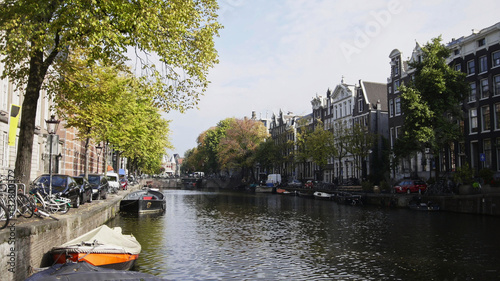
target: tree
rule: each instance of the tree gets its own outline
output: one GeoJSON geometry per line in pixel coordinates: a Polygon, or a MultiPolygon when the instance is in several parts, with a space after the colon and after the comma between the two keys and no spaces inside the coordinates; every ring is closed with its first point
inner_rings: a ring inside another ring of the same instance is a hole
{"type": "Polygon", "coordinates": [[[282,157],[281,152],[280,146],[276,145],[272,138],[268,137],[267,139],[259,144],[255,153],[255,159],[256,163],[260,166],[260,171],[272,171],[273,167],[275,167],[282,157]]]}
{"type": "Polygon", "coordinates": [[[338,159],[339,167],[337,177],[341,181],[346,173],[343,171],[342,159],[348,155],[350,135],[350,130],[342,121],[338,121],[340,122],[335,123],[334,134],[334,138],[333,142],[335,148],[333,157],[338,159]]]}
{"type": "Polygon", "coordinates": [[[89,1],[78,0],[72,1],[5,0],[1,2],[0,25],[0,52],[4,55],[2,62],[6,65],[1,78],[8,77],[14,81],[19,89],[24,88],[25,92],[22,107],[20,133],[16,161],[15,176],[28,184],[31,170],[31,161],[37,106],[42,86],[58,82],[56,71],[50,71],[52,66],[67,64],[66,57],[77,49],[87,49],[91,61],[122,59],[128,47],[135,48],[136,52],[145,54],[141,61],[143,74],[150,78],[155,91],[157,106],[167,110],[177,109],[182,111],[195,106],[208,85],[207,77],[208,71],[218,61],[213,39],[221,27],[216,20],[217,0],[187,1],[183,0],[89,1]],[[158,55],[162,70],[157,70],[155,62],[149,58],[152,53],[158,55]]]}
{"type": "Polygon", "coordinates": [[[220,165],[218,156],[219,146],[221,139],[225,137],[227,129],[230,128],[230,124],[232,123],[234,118],[227,118],[218,122],[216,127],[210,129],[201,134],[198,138],[198,149],[203,156],[203,162],[205,166],[205,172],[216,172],[220,171],[220,165]]]}
{"type": "Polygon", "coordinates": [[[332,142],[333,138],[333,134],[330,130],[325,130],[322,121],[318,120],[316,127],[309,137],[306,141],[306,152],[319,167],[319,173],[322,177],[324,168],[328,163],[328,158],[335,154],[335,147],[332,142]]]}
{"type": "MultiPolygon", "coordinates": [[[[367,157],[369,156],[371,148],[373,147],[377,137],[374,133],[368,132],[366,127],[364,127],[359,124],[355,124],[350,130],[349,139],[350,139],[348,148],[347,146],[347,151],[353,155],[355,160],[355,166],[358,173],[358,179],[359,177],[359,172],[362,168],[364,169],[367,167],[361,167],[367,157]]],[[[364,173],[363,176],[367,176],[364,173]]]]}
{"type": "MultiPolygon", "coordinates": [[[[308,139],[312,133],[312,129],[309,123],[309,119],[302,118],[297,121],[296,143],[295,141],[296,148],[295,151],[295,157],[294,159],[297,164],[302,165],[302,169],[305,173],[306,162],[310,160],[310,155],[308,154],[307,145],[308,139]]],[[[303,181],[303,174],[299,180],[303,181]]]]}
{"type": "Polygon", "coordinates": [[[464,119],[460,104],[464,101],[469,91],[469,86],[465,79],[465,73],[455,70],[445,62],[451,51],[441,44],[441,37],[433,39],[422,48],[423,60],[411,62],[410,66],[415,68],[415,79],[407,86],[400,87],[404,117],[403,136],[396,141],[397,153],[403,156],[429,148],[431,152],[436,153],[447,147],[451,143],[460,139],[461,133],[458,121],[464,119]]]}
{"type": "Polygon", "coordinates": [[[221,168],[234,169],[241,169],[243,173],[243,177],[247,169],[252,169],[255,163],[255,153],[260,143],[264,141],[268,136],[267,128],[261,122],[245,118],[243,119],[233,119],[229,127],[226,131],[226,136],[220,140],[218,154],[221,168]]]}
{"type": "MultiPolygon", "coordinates": [[[[86,142],[86,152],[88,148],[89,140],[92,139],[96,142],[104,141],[120,152],[122,156],[132,159],[138,168],[149,173],[158,170],[163,156],[171,145],[168,140],[169,122],[162,119],[158,109],[154,105],[154,100],[147,83],[131,75],[127,68],[119,62],[111,62],[89,63],[86,55],[82,52],[75,52],[68,60],[72,61],[69,67],[59,69],[61,82],[57,83],[58,88],[53,89],[60,94],[55,96],[55,101],[58,105],[56,109],[59,116],[65,119],[66,125],[77,129],[77,137],[86,142]]],[[[87,158],[84,172],[87,173],[87,158]]]]}

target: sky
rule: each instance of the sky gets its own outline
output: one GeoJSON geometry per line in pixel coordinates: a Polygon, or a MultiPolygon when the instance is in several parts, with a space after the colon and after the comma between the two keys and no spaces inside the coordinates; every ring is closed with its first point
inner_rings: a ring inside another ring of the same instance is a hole
{"type": "Polygon", "coordinates": [[[361,79],[365,81],[385,83],[390,74],[389,55],[393,49],[399,49],[405,58],[409,57],[417,42],[422,45],[441,34],[443,43],[448,43],[454,38],[471,35],[473,29],[480,30],[500,22],[500,0],[464,1],[460,0],[228,0],[219,0],[219,21],[224,27],[215,41],[220,63],[210,70],[208,78],[211,83],[199,102],[198,109],[191,109],[184,113],[171,112],[163,116],[170,121],[170,141],[175,148],[167,153],[183,156],[187,150],[196,147],[196,139],[204,131],[216,125],[219,121],[231,117],[239,118],[250,117],[254,110],[259,118],[270,117],[274,114],[292,112],[297,115],[305,115],[312,112],[311,101],[315,96],[326,96],[327,89],[333,89],[344,79],[344,83],[355,84],[361,79]]]}

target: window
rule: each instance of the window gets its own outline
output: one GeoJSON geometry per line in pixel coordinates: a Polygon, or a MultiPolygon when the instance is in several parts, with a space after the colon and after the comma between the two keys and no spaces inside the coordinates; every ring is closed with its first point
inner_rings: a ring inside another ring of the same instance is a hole
{"type": "Polygon", "coordinates": [[[497,170],[500,170],[500,138],[497,138],[496,140],[496,144],[495,148],[496,147],[497,163],[497,170]]]}
{"type": "Polygon", "coordinates": [[[399,58],[396,58],[394,62],[394,74],[395,76],[399,75],[399,58]]]}
{"type": "Polygon", "coordinates": [[[485,56],[483,56],[479,58],[479,73],[487,72],[488,68],[487,70],[487,57],[485,56]]]}
{"type": "Polygon", "coordinates": [[[472,102],[476,100],[476,84],[477,83],[474,82],[470,83],[470,87],[469,102],[472,102]]]}
{"type": "Polygon", "coordinates": [[[489,96],[489,92],[488,79],[483,79],[480,81],[480,85],[481,97],[482,99],[490,97],[489,96]]]}
{"type": "Polygon", "coordinates": [[[455,49],[454,51],[454,55],[459,55],[460,54],[460,50],[459,49],[455,49]]]}
{"type": "Polygon", "coordinates": [[[497,51],[492,54],[492,67],[496,67],[500,66],[500,51],[497,51]]]}
{"type": "Polygon", "coordinates": [[[461,71],[461,64],[459,63],[454,66],[455,71],[461,71]]]}
{"type": "Polygon", "coordinates": [[[494,86],[493,84],[494,90],[494,95],[500,95],[500,75],[498,75],[493,78],[494,86]]]}
{"type": "Polygon", "coordinates": [[[494,106],[494,114],[495,122],[494,127],[495,125],[495,130],[500,130],[500,103],[496,103],[494,106]]]}
{"type": "Polygon", "coordinates": [[[488,104],[487,106],[483,106],[481,109],[482,118],[481,123],[481,127],[482,131],[488,131],[491,129],[490,124],[491,124],[490,115],[490,109],[488,104]]]}
{"type": "Polygon", "coordinates": [[[391,94],[392,92],[392,87],[390,86],[388,86],[388,93],[391,94]]]}
{"type": "Polygon", "coordinates": [[[363,112],[364,108],[363,110],[363,100],[364,99],[360,98],[358,100],[358,112],[363,112]]]}
{"type": "Polygon", "coordinates": [[[489,139],[485,139],[483,142],[483,148],[485,156],[484,167],[486,168],[490,168],[491,166],[492,154],[492,150],[491,140],[489,139]]]}
{"type": "Polygon", "coordinates": [[[399,92],[400,81],[399,80],[395,80],[397,81],[394,81],[394,92],[397,93],[399,92]]]}
{"type": "Polygon", "coordinates": [[[469,75],[471,75],[475,74],[475,65],[474,60],[471,60],[467,62],[467,74],[469,75]]]}
{"type": "Polygon", "coordinates": [[[394,103],[392,99],[390,100],[389,101],[389,111],[390,117],[393,117],[394,115],[394,103]]]}
{"type": "Polygon", "coordinates": [[[401,113],[401,104],[400,99],[399,97],[395,99],[395,115],[400,115],[401,113]]]}
{"type": "Polygon", "coordinates": [[[478,45],[478,47],[481,47],[485,45],[485,38],[481,38],[483,39],[480,39],[477,41],[478,45]]]}
{"type": "Polygon", "coordinates": [[[477,109],[470,109],[469,112],[469,119],[470,133],[477,133],[478,131],[478,126],[477,113],[477,109]]]}

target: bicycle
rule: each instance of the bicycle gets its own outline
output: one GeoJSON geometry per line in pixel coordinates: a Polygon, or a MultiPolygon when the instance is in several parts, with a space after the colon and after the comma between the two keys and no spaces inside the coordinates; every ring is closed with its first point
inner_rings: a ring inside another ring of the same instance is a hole
{"type": "Polygon", "coordinates": [[[1,202],[0,203],[0,229],[2,229],[6,228],[10,221],[10,217],[8,208],[1,202]]]}
{"type": "Polygon", "coordinates": [[[26,218],[29,218],[33,216],[33,212],[30,200],[23,192],[24,188],[19,188],[19,184],[15,184],[11,183],[8,184],[0,183],[0,200],[6,207],[10,209],[9,212],[10,219],[14,219],[14,216],[18,214],[26,218]]]}
{"type": "Polygon", "coordinates": [[[45,216],[51,216],[48,214],[55,213],[64,214],[68,212],[70,208],[71,204],[71,199],[63,197],[58,193],[50,195],[45,193],[45,191],[42,195],[38,189],[31,193],[33,194],[33,199],[32,203],[35,208],[34,212],[38,217],[45,216]]]}

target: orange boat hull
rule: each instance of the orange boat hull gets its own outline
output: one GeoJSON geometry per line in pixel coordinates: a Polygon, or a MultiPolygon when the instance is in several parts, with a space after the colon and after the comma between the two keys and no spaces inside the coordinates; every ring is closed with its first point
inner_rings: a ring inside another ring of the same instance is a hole
{"type": "Polygon", "coordinates": [[[91,254],[83,253],[53,253],[53,258],[56,263],[65,263],[68,261],[77,262],[81,261],[85,261],[90,264],[96,266],[115,269],[120,270],[127,270],[132,268],[138,258],[139,254],[129,254],[125,253],[121,254],[115,253],[89,253],[91,254]]]}

